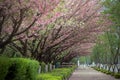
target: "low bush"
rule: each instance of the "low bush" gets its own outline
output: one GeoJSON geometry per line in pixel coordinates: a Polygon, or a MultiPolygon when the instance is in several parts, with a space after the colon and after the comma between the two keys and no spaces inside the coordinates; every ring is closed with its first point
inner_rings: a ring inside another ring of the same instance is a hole
{"type": "Polygon", "coordinates": [[[62,77],[60,76],[55,76],[49,73],[43,73],[37,76],[37,80],[62,80],[62,77]]]}
{"type": "Polygon", "coordinates": [[[116,78],[120,78],[120,73],[116,73],[103,69],[102,69],[95,67],[91,67],[96,70],[104,73],[115,77],[116,78]]]}
{"type": "Polygon", "coordinates": [[[0,80],[36,80],[36,76],[38,72],[39,64],[40,63],[34,60],[27,59],[21,58],[0,58],[0,70],[1,68],[0,73],[0,80]]]}
{"type": "MultiPolygon", "coordinates": [[[[11,66],[11,62],[9,58],[4,57],[0,57],[0,80],[5,80],[5,78],[8,72],[9,67],[11,66]]],[[[12,77],[12,76],[11,75],[11,77],[12,77]]]]}
{"type": "Polygon", "coordinates": [[[120,79],[120,73],[115,73],[114,76],[115,78],[120,79]]]}
{"type": "Polygon", "coordinates": [[[57,76],[61,76],[63,80],[64,79],[65,79],[69,77],[72,71],[70,68],[59,68],[54,70],[53,70],[51,74],[57,76]],[[59,73],[58,74],[58,72],[59,72],[59,73]]]}
{"type": "Polygon", "coordinates": [[[106,74],[111,75],[112,73],[113,72],[107,71],[106,74]]]}
{"type": "Polygon", "coordinates": [[[53,70],[53,71],[46,73],[39,74],[37,77],[37,80],[64,80],[68,78],[76,67],[71,67],[73,68],[58,68],[53,70]]]}

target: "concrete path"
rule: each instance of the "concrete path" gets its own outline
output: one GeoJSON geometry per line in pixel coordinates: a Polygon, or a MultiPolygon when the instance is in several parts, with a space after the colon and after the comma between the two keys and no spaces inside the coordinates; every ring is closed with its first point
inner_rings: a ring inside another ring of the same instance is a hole
{"type": "Polygon", "coordinates": [[[80,66],[79,68],[74,71],[76,72],[73,72],[72,76],[68,79],[71,80],[120,80],[120,79],[116,79],[109,75],[104,74],[100,72],[93,70],[92,68],[80,66]]]}

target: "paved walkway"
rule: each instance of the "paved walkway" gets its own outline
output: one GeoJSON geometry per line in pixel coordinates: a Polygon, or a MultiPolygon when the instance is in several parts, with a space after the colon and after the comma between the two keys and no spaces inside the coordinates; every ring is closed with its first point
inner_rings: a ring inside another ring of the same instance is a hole
{"type": "Polygon", "coordinates": [[[93,70],[92,68],[80,66],[79,68],[74,71],[76,72],[73,72],[72,76],[68,79],[71,80],[120,80],[120,79],[116,79],[109,75],[104,74],[100,72],[93,70]]]}

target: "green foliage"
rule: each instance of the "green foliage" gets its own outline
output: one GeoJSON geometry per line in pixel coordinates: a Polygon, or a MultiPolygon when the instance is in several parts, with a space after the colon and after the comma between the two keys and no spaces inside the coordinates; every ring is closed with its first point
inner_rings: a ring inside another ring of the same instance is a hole
{"type": "Polygon", "coordinates": [[[37,80],[61,80],[63,79],[59,76],[55,76],[50,74],[51,73],[45,73],[47,74],[43,73],[45,74],[41,74],[37,76],[37,80]]]}
{"type": "Polygon", "coordinates": [[[35,80],[35,75],[37,75],[38,70],[39,66],[39,62],[32,60],[20,58],[13,58],[10,60],[14,63],[12,64],[15,69],[15,73],[14,71],[15,76],[14,80],[27,80],[32,79],[30,80],[35,80]],[[21,78],[21,76],[22,76],[22,77],[21,78]]]}
{"type": "Polygon", "coordinates": [[[58,68],[53,70],[53,71],[46,73],[39,74],[37,77],[37,80],[64,80],[68,78],[76,67],[75,65],[74,67],[70,68],[72,67],[68,68],[58,68]]]}
{"type": "Polygon", "coordinates": [[[99,36],[96,44],[93,49],[92,56],[91,57],[94,62],[95,60],[95,63],[104,63],[102,64],[110,63],[108,64],[113,63],[114,63],[115,58],[115,56],[117,60],[117,56],[115,55],[118,55],[118,50],[120,46],[119,47],[120,40],[117,35],[116,33],[112,32],[105,32],[105,33],[99,36]]]}
{"type": "Polygon", "coordinates": [[[38,71],[39,66],[39,62],[38,62],[34,60],[27,59],[21,58],[0,58],[0,69],[3,69],[1,70],[0,70],[0,74],[1,78],[0,76],[1,79],[0,80],[36,80],[36,76],[38,71]],[[4,61],[4,65],[3,63],[4,61]]]}
{"type": "Polygon", "coordinates": [[[102,72],[106,74],[110,74],[113,73],[109,71],[104,69],[101,69],[97,67],[91,67],[94,69],[98,71],[102,72]]]}
{"type": "Polygon", "coordinates": [[[63,77],[61,78],[63,79],[67,78],[67,76],[68,78],[71,73],[71,69],[70,68],[66,69],[68,68],[60,68],[62,69],[59,68],[54,70],[53,69],[52,75],[59,76],[63,77]],[[59,71],[59,75],[58,73],[59,71]]]}
{"type": "Polygon", "coordinates": [[[4,80],[4,79],[8,72],[8,70],[11,65],[10,59],[9,58],[1,57],[0,58],[0,80],[4,80]]]}
{"type": "Polygon", "coordinates": [[[120,79],[120,73],[115,73],[114,76],[115,78],[120,79]]]}
{"type": "Polygon", "coordinates": [[[103,73],[113,76],[118,79],[120,78],[120,73],[116,73],[103,69],[101,69],[97,67],[91,67],[94,69],[103,73]]]}
{"type": "Polygon", "coordinates": [[[104,12],[105,14],[109,14],[109,18],[114,22],[115,22],[116,27],[117,26],[120,26],[120,1],[118,0],[105,0],[103,3],[103,4],[105,8],[104,12]]]}
{"type": "MultiPolygon", "coordinates": [[[[6,46],[6,48],[3,54],[2,55],[2,56],[13,57],[22,57],[22,56],[18,51],[13,49],[10,47],[6,46]]],[[[18,43],[17,42],[17,44],[18,44],[18,43]]]]}
{"type": "Polygon", "coordinates": [[[54,12],[59,12],[63,13],[68,11],[65,7],[65,1],[63,0],[61,0],[57,7],[54,9],[54,12]]]}
{"type": "MultiPolygon", "coordinates": [[[[104,8],[103,6],[104,11],[103,13],[112,21],[112,25],[110,26],[109,31],[106,32],[99,37],[95,46],[94,47],[93,51],[92,56],[93,61],[95,61],[95,63],[108,64],[118,64],[119,57],[120,53],[119,54],[120,50],[120,0],[102,0],[103,2],[103,4],[104,8]]],[[[111,72],[104,70],[99,70],[107,74],[109,74],[113,76],[115,76],[115,72],[111,72]]]]}

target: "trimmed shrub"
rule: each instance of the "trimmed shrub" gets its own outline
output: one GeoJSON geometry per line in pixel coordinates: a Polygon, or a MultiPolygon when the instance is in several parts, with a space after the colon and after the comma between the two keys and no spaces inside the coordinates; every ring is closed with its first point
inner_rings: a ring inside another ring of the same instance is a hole
{"type": "Polygon", "coordinates": [[[104,69],[100,69],[96,67],[91,67],[98,71],[100,71],[104,73],[109,75],[114,76],[114,77],[119,79],[120,77],[120,73],[115,73],[104,69]]]}
{"type": "Polygon", "coordinates": [[[115,73],[114,76],[115,78],[120,79],[120,73],[115,73]]]}
{"type": "MultiPolygon", "coordinates": [[[[36,76],[38,72],[39,64],[40,63],[34,60],[27,59],[21,58],[8,58],[5,60],[10,60],[9,61],[8,63],[8,61],[5,63],[4,64],[4,65],[2,64],[0,64],[0,66],[3,66],[5,65],[5,67],[1,68],[4,70],[6,70],[4,76],[3,75],[2,79],[0,79],[1,80],[36,80],[36,76]]],[[[2,74],[1,72],[0,76],[2,74]]]]}
{"type": "MultiPolygon", "coordinates": [[[[0,57],[0,80],[4,80],[8,72],[9,67],[11,66],[11,62],[9,58],[4,57],[0,57]]],[[[12,77],[12,76],[11,75],[11,77],[12,77]]]]}
{"type": "Polygon", "coordinates": [[[106,74],[111,75],[112,73],[113,72],[107,71],[106,74]]]}
{"type": "Polygon", "coordinates": [[[37,80],[62,80],[62,77],[60,76],[56,76],[52,75],[49,73],[45,73],[41,74],[37,76],[37,80]]]}
{"type": "Polygon", "coordinates": [[[37,80],[66,80],[71,74],[76,67],[71,67],[73,68],[58,68],[53,70],[53,71],[46,73],[39,74],[37,77],[37,80]]]}
{"type": "Polygon", "coordinates": [[[53,70],[51,74],[57,76],[61,76],[63,80],[64,79],[65,79],[69,77],[72,71],[72,69],[70,68],[60,68],[53,70]],[[58,74],[58,72],[59,72],[59,73],[58,74]]]}

